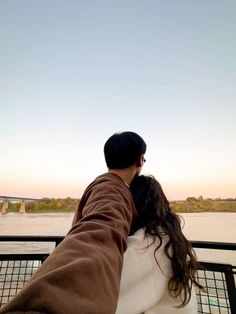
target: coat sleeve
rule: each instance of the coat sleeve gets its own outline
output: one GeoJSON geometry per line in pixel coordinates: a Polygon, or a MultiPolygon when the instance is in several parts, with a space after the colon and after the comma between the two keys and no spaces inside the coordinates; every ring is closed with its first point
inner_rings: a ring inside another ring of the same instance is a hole
{"type": "Polygon", "coordinates": [[[118,298],[121,272],[123,261],[123,254],[127,245],[127,239],[132,216],[132,200],[129,189],[121,182],[116,179],[112,181],[106,177],[93,185],[86,191],[84,199],[86,201],[83,210],[83,216],[80,220],[76,220],[65,238],[44,262],[37,272],[15,298],[14,298],[4,307],[0,311],[0,313],[21,313],[33,311],[42,313],[63,314],[110,314],[115,313],[118,298]]]}

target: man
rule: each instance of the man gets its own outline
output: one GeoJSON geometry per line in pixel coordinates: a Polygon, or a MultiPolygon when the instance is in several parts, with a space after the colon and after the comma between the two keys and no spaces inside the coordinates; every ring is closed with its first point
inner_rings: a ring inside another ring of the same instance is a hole
{"type": "Polygon", "coordinates": [[[74,217],[71,229],[61,243],[50,255],[17,296],[10,301],[0,312],[1,313],[47,313],[70,314],[110,314],[115,313],[118,297],[121,273],[123,262],[123,254],[127,246],[127,239],[132,221],[135,217],[136,211],[129,189],[129,185],[134,177],[139,174],[145,161],[146,144],[140,136],[133,132],[123,132],[114,134],[105,142],[104,151],[108,172],[98,177],[86,188],[74,217]]]}

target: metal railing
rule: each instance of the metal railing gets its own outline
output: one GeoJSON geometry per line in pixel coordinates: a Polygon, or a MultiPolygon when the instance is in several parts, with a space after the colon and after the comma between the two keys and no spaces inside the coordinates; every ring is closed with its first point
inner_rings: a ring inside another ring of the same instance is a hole
{"type": "MultiPolygon", "coordinates": [[[[198,313],[224,313],[236,314],[236,290],[235,286],[236,266],[226,264],[199,262],[199,267],[197,276],[200,283],[205,289],[202,291],[197,291],[198,313]]],[[[0,307],[5,304],[20,291],[25,283],[40,266],[47,257],[49,253],[45,253],[11,254],[0,254],[0,307]]],[[[63,236],[0,236],[0,243],[3,242],[11,243],[16,242],[45,242],[49,243],[52,242],[56,246],[63,240],[63,236]]],[[[227,250],[236,251],[236,243],[225,243],[198,241],[191,241],[194,248],[212,250],[227,250]]]]}

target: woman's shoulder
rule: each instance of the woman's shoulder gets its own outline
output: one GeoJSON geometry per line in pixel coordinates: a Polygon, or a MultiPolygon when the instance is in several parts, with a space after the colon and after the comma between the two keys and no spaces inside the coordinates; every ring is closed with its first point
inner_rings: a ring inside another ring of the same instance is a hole
{"type": "Polygon", "coordinates": [[[134,234],[128,237],[128,247],[132,247],[136,248],[147,244],[147,236],[145,234],[145,229],[143,228],[138,230],[137,230],[134,234]]]}
{"type": "Polygon", "coordinates": [[[134,234],[128,237],[128,246],[136,247],[143,246],[152,246],[153,243],[155,246],[159,246],[160,242],[163,244],[167,242],[169,238],[167,235],[161,235],[161,237],[155,236],[148,233],[145,233],[145,228],[140,228],[142,229],[137,230],[134,234]]]}
{"type": "Polygon", "coordinates": [[[145,235],[145,229],[143,228],[139,229],[134,233],[135,234],[129,236],[128,239],[129,242],[138,241],[140,241],[144,239],[145,235]]]}

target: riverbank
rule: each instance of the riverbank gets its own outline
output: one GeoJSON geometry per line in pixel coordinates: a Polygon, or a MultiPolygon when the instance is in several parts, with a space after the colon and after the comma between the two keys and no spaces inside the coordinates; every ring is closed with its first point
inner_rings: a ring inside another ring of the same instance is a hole
{"type": "Polygon", "coordinates": [[[216,199],[218,200],[210,199],[197,199],[191,198],[190,200],[182,201],[174,201],[170,202],[170,205],[174,212],[178,212],[176,213],[183,212],[187,213],[208,212],[236,212],[236,200],[224,200],[216,199]]]}
{"type": "MultiPolygon", "coordinates": [[[[222,212],[236,212],[236,199],[207,199],[190,197],[185,200],[170,201],[170,205],[173,211],[177,213],[183,213],[222,212]]],[[[25,211],[29,213],[53,213],[60,212],[58,213],[69,212],[75,212],[79,205],[80,199],[73,199],[69,197],[65,199],[53,199],[47,198],[36,201],[29,201],[25,203],[25,211]]],[[[20,202],[9,202],[8,207],[5,213],[12,212],[19,212],[20,206],[20,202]]],[[[0,201],[0,208],[2,208],[2,204],[0,201]]]]}

